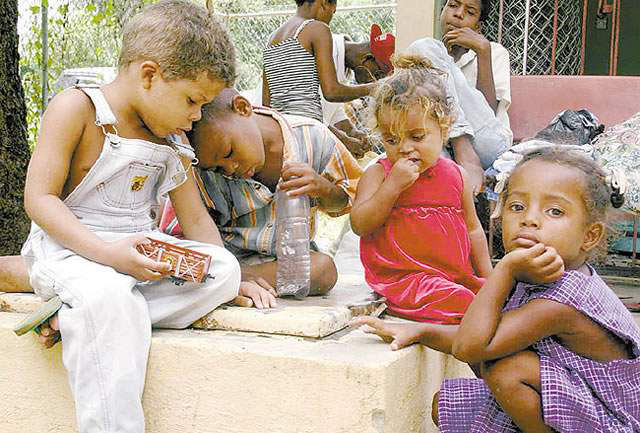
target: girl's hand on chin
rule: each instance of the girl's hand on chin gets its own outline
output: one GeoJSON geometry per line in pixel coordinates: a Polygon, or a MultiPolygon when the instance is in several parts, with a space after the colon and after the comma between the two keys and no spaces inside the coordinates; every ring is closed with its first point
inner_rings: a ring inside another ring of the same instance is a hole
{"type": "Polygon", "coordinates": [[[536,243],[532,241],[523,240],[522,244],[529,243],[534,244],[529,246],[518,247],[507,254],[503,259],[499,265],[506,266],[513,278],[517,281],[521,281],[534,284],[545,284],[554,282],[561,278],[564,272],[564,262],[553,247],[548,247],[541,243],[536,243]]]}

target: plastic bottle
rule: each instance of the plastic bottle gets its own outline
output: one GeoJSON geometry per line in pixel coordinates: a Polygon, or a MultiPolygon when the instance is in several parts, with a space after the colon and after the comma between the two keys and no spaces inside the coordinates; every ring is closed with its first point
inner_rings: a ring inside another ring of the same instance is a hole
{"type": "Polygon", "coordinates": [[[310,241],[310,204],[308,196],[289,197],[285,191],[278,190],[276,196],[276,254],[277,260],[276,283],[276,291],[281,296],[294,296],[299,299],[306,297],[310,290],[310,280],[311,262],[309,245],[310,241]]]}

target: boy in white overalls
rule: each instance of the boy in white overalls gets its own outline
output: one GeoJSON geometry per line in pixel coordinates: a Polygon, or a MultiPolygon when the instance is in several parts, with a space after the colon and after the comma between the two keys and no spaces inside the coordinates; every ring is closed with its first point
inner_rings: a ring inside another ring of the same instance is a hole
{"type": "Polygon", "coordinates": [[[129,21],[124,30],[118,75],[114,82],[99,89],[68,89],[55,97],[44,114],[39,139],[30,162],[25,191],[25,207],[34,224],[22,251],[33,289],[46,300],[58,295],[63,304],[56,317],[42,326],[42,342],[50,347],[61,335],[64,361],[76,407],[78,429],[81,433],[143,433],[144,419],[141,403],[152,327],[183,328],[237,295],[241,272],[235,257],[223,248],[218,230],[206,212],[194,182],[192,167],[194,153],[180,138],[201,116],[201,107],[234,81],[234,50],[226,32],[206,10],[187,1],[171,0],[150,7],[129,21]],[[165,277],[170,265],[153,261],[136,251],[136,245],[147,242],[149,237],[212,255],[209,277],[205,283],[187,283],[179,287],[165,277]],[[168,192],[188,241],[175,239],[156,230],[162,201],[168,192]]]}

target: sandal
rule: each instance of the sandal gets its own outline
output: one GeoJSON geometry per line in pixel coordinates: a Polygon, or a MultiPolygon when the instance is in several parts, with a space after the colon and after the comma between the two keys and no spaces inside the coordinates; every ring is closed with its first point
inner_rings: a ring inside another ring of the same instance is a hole
{"type": "Polygon", "coordinates": [[[42,325],[59,311],[62,306],[62,302],[58,296],[52,298],[14,327],[14,332],[19,336],[23,335],[32,330],[38,334],[40,334],[40,326],[42,325]]]}

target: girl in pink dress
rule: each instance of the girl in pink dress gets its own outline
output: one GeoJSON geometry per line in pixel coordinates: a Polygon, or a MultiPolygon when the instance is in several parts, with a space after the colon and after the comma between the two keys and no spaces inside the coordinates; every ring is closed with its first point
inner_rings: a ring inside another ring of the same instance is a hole
{"type": "Polygon", "coordinates": [[[389,313],[412,320],[440,324],[458,324],[491,269],[486,239],[475,211],[473,196],[462,167],[440,156],[451,121],[451,112],[446,96],[442,73],[421,57],[405,56],[395,60],[395,73],[380,84],[373,95],[373,111],[387,156],[366,170],[359,183],[351,218],[352,230],[361,237],[361,256],[367,282],[375,292],[387,298],[389,313]]]}

